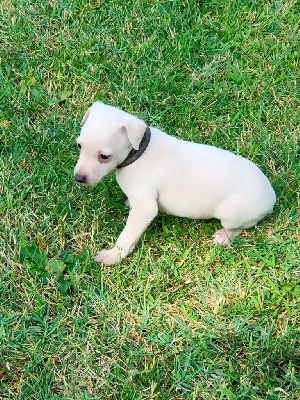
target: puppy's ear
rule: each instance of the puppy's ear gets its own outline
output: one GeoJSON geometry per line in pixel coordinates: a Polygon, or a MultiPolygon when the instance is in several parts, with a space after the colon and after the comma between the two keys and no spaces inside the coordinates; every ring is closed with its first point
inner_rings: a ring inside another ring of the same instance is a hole
{"type": "Polygon", "coordinates": [[[83,126],[87,119],[90,113],[91,108],[88,108],[88,109],[84,115],[80,125],[83,126]]]}
{"type": "Polygon", "coordinates": [[[145,122],[133,116],[130,116],[124,123],[121,127],[121,133],[127,135],[127,136],[132,146],[135,150],[138,150],[139,148],[140,143],[144,135],[147,126],[145,122]]]}

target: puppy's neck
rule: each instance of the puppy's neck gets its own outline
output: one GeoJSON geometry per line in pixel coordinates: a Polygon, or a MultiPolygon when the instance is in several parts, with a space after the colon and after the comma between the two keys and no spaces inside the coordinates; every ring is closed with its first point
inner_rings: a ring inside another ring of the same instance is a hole
{"type": "Polygon", "coordinates": [[[146,149],[150,141],[151,135],[151,131],[149,127],[147,127],[145,131],[144,135],[140,143],[139,148],[138,150],[132,149],[125,160],[117,166],[118,169],[123,168],[133,163],[142,156],[142,155],[146,149]]]}

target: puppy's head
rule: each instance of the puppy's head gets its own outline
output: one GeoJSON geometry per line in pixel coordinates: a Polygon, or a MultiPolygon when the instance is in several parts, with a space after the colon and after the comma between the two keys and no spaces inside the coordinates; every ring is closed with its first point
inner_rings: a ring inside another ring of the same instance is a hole
{"type": "Polygon", "coordinates": [[[74,170],[75,178],[77,182],[92,185],[97,183],[118,165],[125,160],[132,148],[138,149],[146,128],[145,122],[117,108],[97,102],[96,101],[87,111],[83,118],[81,132],[77,140],[77,144],[80,152],[79,158],[74,170]]]}

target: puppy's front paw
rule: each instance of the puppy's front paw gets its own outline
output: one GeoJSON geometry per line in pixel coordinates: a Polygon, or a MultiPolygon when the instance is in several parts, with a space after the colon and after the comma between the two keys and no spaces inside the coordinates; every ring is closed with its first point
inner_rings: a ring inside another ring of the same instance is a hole
{"type": "Polygon", "coordinates": [[[121,259],[120,254],[120,253],[116,247],[113,248],[109,250],[104,249],[97,253],[96,253],[95,257],[95,261],[96,261],[105,265],[112,265],[114,264],[121,259]]]}
{"type": "Polygon", "coordinates": [[[125,207],[130,208],[131,206],[130,207],[130,202],[128,198],[125,202],[125,207]]]}

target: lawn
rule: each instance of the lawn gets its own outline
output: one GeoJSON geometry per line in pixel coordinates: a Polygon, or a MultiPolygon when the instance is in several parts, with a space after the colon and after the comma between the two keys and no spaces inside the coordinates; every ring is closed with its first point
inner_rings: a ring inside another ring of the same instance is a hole
{"type": "Polygon", "coordinates": [[[299,3],[295,0],[209,0],[205,1],[183,0],[88,0],[2,0],[0,7],[0,350],[0,399],[167,399],[229,399],[285,400],[300,399],[299,300],[299,171],[299,91],[297,84],[299,69],[299,3]],[[83,114],[94,99],[120,107],[175,136],[228,149],[254,161],[270,179],[277,195],[275,210],[256,227],[244,232],[227,247],[211,246],[211,236],[221,226],[217,220],[190,220],[159,214],[142,238],[133,254],[113,267],[102,267],[93,260],[94,252],[113,245],[126,221],[125,197],[115,182],[114,172],[95,187],[82,187],[74,182],[73,171],[78,155],[75,141],[83,114]]]}

